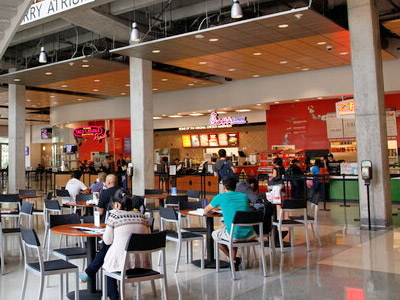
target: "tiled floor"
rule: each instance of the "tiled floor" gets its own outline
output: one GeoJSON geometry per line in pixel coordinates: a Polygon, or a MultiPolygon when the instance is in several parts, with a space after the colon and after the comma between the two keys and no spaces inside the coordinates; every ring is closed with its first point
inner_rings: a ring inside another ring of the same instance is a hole
{"type": "MultiPolygon", "coordinates": [[[[170,299],[242,299],[246,300],[265,299],[339,299],[352,300],[375,299],[400,299],[400,229],[370,232],[358,229],[357,224],[353,219],[359,215],[356,205],[346,209],[336,204],[331,204],[329,212],[320,211],[322,248],[312,241],[310,253],[306,251],[304,243],[304,230],[297,229],[295,239],[296,246],[282,254],[278,250],[273,257],[272,266],[267,258],[269,277],[263,278],[258,262],[252,258],[250,267],[239,272],[238,280],[232,282],[229,270],[225,269],[218,273],[210,269],[203,270],[185,262],[183,250],[179,273],[174,273],[175,253],[175,244],[169,242],[167,246],[168,282],[170,299]]],[[[0,299],[19,299],[21,294],[23,264],[18,255],[18,245],[15,240],[8,245],[6,274],[0,277],[0,299]]],[[[50,287],[45,288],[43,299],[58,299],[58,278],[51,278],[50,287]]],[[[37,299],[39,279],[33,275],[29,277],[27,299],[37,299]]],[[[154,297],[148,284],[142,284],[143,299],[160,299],[160,293],[154,297]]],[[[135,287],[128,287],[129,299],[135,299],[135,287]]],[[[199,257],[198,248],[195,246],[194,258],[199,257]]],[[[400,216],[394,216],[395,223],[399,222],[400,216]]],[[[40,238],[42,238],[43,229],[39,229],[40,238]]],[[[398,211],[395,206],[392,211],[398,211]]],[[[70,287],[73,287],[72,277],[70,287]]],[[[81,287],[86,287],[82,282],[81,287]]]]}

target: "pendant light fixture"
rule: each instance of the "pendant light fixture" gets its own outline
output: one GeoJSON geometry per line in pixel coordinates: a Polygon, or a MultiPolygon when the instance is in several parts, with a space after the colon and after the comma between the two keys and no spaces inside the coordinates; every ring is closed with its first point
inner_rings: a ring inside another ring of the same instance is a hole
{"type": "Polygon", "coordinates": [[[39,63],[43,63],[41,64],[47,63],[47,56],[45,50],[45,48],[43,47],[41,47],[39,58],[39,63]]]}
{"type": "Polygon", "coordinates": [[[140,40],[140,33],[138,29],[138,26],[136,20],[135,4],[136,4],[134,0],[133,6],[134,16],[133,20],[131,33],[130,38],[130,42],[139,42],[140,40]]]}
{"type": "Polygon", "coordinates": [[[243,17],[243,12],[239,2],[239,0],[233,0],[233,2],[231,10],[231,18],[236,19],[238,19],[243,17]]]}

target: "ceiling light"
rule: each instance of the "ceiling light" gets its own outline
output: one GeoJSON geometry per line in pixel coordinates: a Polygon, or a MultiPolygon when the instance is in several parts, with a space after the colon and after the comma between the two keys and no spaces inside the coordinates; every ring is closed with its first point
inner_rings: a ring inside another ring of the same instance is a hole
{"type": "Polygon", "coordinates": [[[231,9],[231,18],[236,19],[242,18],[243,16],[243,12],[239,2],[239,0],[233,0],[233,3],[231,9]]]}
{"type": "Polygon", "coordinates": [[[163,117],[168,116],[166,114],[162,114],[163,117]]]}
{"type": "Polygon", "coordinates": [[[348,55],[350,53],[346,52],[341,52],[340,55],[348,55]]]}
{"type": "Polygon", "coordinates": [[[226,114],[226,112],[224,111],[218,111],[215,113],[220,114],[226,114]]]}
{"type": "Polygon", "coordinates": [[[280,64],[287,64],[289,62],[287,61],[280,61],[280,64]]]}
{"type": "Polygon", "coordinates": [[[168,81],[168,79],[167,78],[163,78],[163,79],[160,80],[164,82],[168,81]]]}
{"type": "Polygon", "coordinates": [[[17,78],[15,78],[14,81],[17,82],[21,81],[21,79],[17,78]]]}
{"type": "Polygon", "coordinates": [[[82,67],[83,68],[87,68],[91,66],[87,64],[83,64],[82,67]]]}
{"type": "Polygon", "coordinates": [[[295,18],[299,20],[303,17],[303,14],[302,13],[298,13],[294,15],[295,18]]]}
{"type": "Polygon", "coordinates": [[[204,37],[204,35],[200,34],[196,34],[195,37],[197,39],[203,39],[204,37]]]}
{"type": "Polygon", "coordinates": [[[81,61],[84,63],[88,63],[90,61],[86,59],[85,59],[81,61]]]}
{"type": "Polygon", "coordinates": [[[126,87],[130,87],[130,84],[125,84],[126,87]]]}
{"type": "Polygon", "coordinates": [[[327,43],[324,41],[320,41],[322,42],[318,42],[317,45],[324,45],[327,43]]]}
{"type": "Polygon", "coordinates": [[[53,102],[54,105],[58,104],[58,102],[53,102]]]}
{"type": "Polygon", "coordinates": [[[209,108],[208,112],[212,112],[214,110],[210,109],[209,108]]]}
{"type": "Polygon", "coordinates": [[[259,76],[261,75],[256,75],[258,74],[252,76],[255,78],[261,77],[259,76]]]}
{"type": "Polygon", "coordinates": [[[39,58],[39,63],[47,63],[47,56],[45,50],[45,48],[43,47],[41,47],[39,58]]]}
{"type": "Polygon", "coordinates": [[[298,102],[300,101],[300,99],[296,99],[293,101],[298,102]]]}
{"type": "Polygon", "coordinates": [[[154,119],[153,120],[163,119],[161,118],[163,117],[158,117],[156,116],[152,118],[154,119]]]}
{"type": "Polygon", "coordinates": [[[303,68],[302,71],[308,71],[310,69],[308,68],[303,68]]]}
{"type": "Polygon", "coordinates": [[[135,22],[132,23],[132,28],[130,38],[130,42],[139,42],[140,40],[140,35],[139,31],[137,27],[137,23],[135,22]]]}
{"type": "Polygon", "coordinates": [[[93,89],[94,92],[98,92],[100,90],[96,89],[93,89]]]}
{"type": "Polygon", "coordinates": [[[158,88],[153,88],[153,91],[158,91],[158,88]]]}
{"type": "Polygon", "coordinates": [[[201,65],[204,65],[208,63],[204,61],[202,61],[198,63],[201,65]]]}
{"type": "Polygon", "coordinates": [[[249,109],[239,109],[234,111],[238,112],[248,112],[252,110],[249,109]]]}
{"type": "Polygon", "coordinates": [[[157,49],[156,50],[152,50],[152,53],[160,53],[161,51],[157,49]]]}
{"type": "Polygon", "coordinates": [[[194,84],[192,83],[187,84],[190,86],[194,86],[194,84]]]}
{"type": "Polygon", "coordinates": [[[256,104],[256,106],[262,106],[262,104],[256,104]]]}
{"type": "Polygon", "coordinates": [[[254,56],[259,56],[263,54],[259,52],[258,52],[253,53],[254,56]]]}
{"type": "Polygon", "coordinates": [[[323,97],[319,97],[316,99],[320,100],[324,98],[323,97]]]}
{"type": "Polygon", "coordinates": [[[94,79],[94,82],[100,82],[100,80],[98,79],[94,79]]]}
{"type": "Polygon", "coordinates": [[[171,115],[168,117],[173,118],[179,118],[183,116],[179,115],[171,115]]]}
{"type": "Polygon", "coordinates": [[[280,28],[288,28],[289,26],[289,24],[281,24],[277,26],[280,28]]]}
{"type": "Polygon", "coordinates": [[[78,98],[77,101],[82,101],[82,98],[78,98]]]}
{"type": "Polygon", "coordinates": [[[276,104],[277,104],[281,103],[278,101],[273,102],[276,104]]]}
{"type": "Polygon", "coordinates": [[[25,100],[28,102],[29,102],[33,101],[30,99],[25,100]]]}
{"type": "Polygon", "coordinates": [[[51,73],[53,72],[46,72],[45,75],[49,75],[48,76],[53,74],[51,73]]]}
{"type": "Polygon", "coordinates": [[[212,38],[208,40],[211,42],[216,42],[220,40],[217,38],[212,38]]]}
{"type": "Polygon", "coordinates": [[[57,97],[54,95],[50,95],[50,99],[51,98],[57,97]]]}
{"type": "Polygon", "coordinates": [[[126,93],[125,92],[121,92],[121,95],[126,95],[126,93]]]}
{"type": "Polygon", "coordinates": [[[65,88],[69,87],[67,86],[69,85],[65,85],[65,84],[60,87],[65,88]]]}
{"type": "Polygon", "coordinates": [[[199,113],[193,113],[188,115],[192,116],[202,116],[205,114],[199,113]]]}
{"type": "Polygon", "coordinates": [[[237,69],[232,68],[227,70],[231,72],[232,72],[236,70],[237,69]]]}

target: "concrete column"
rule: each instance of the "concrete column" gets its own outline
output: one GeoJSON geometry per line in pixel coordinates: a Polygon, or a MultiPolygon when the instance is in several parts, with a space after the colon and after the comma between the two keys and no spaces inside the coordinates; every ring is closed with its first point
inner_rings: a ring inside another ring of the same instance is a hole
{"type": "Polygon", "coordinates": [[[12,84],[9,84],[9,106],[8,123],[9,145],[9,175],[9,193],[16,193],[18,189],[25,189],[25,154],[24,150],[25,146],[25,86],[12,84]]]}
{"type": "Polygon", "coordinates": [[[153,112],[152,89],[152,62],[137,58],[130,57],[130,105],[131,127],[131,154],[134,167],[134,175],[132,181],[132,188],[133,194],[144,195],[144,188],[153,188],[154,184],[153,151],[154,146],[153,133],[153,112]]]}
{"type": "MultiPolygon", "coordinates": [[[[370,188],[371,222],[373,227],[390,227],[392,222],[391,209],[390,180],[389,176],[386,121],[382,65],[378,19],[376,3],[374,0],[348,0],[348,14],[350,31],[353,79],[356,114],[357,147],[359,164],[363,160],[371,160],[373,168],[373,177],[370,188]]],[[[368,225],[367,192],[363,181],[360,176],[359,183],[361,221],[362,228],[368,225]]]]}

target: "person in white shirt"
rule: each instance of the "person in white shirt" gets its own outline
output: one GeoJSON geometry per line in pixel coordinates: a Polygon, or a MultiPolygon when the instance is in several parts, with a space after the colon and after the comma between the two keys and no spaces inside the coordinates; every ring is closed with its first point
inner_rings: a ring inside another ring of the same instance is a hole
{"type": "Polygon", "coordinates": [[[78,170],[77,170],[73,172],[72,177],[67,183],[65,189],[68,190],[69,193],[71,198],[71,201],[75,201],[76,195],[80,193],[82,191],[89,192],[89,190],[82,181],[80,181],[81,175],[82,177],[82,172],[78,170]]]}

